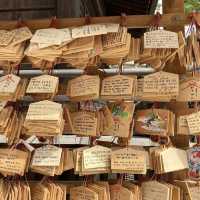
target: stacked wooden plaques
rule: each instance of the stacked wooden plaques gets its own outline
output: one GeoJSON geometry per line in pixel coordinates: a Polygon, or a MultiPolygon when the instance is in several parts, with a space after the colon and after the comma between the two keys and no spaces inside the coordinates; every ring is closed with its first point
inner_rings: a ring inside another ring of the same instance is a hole
{"type": "MultiPolygon", "coordinates": [[[[196,135],[196,134],[190,132],[187,120],[187,118],[189,115],[197,112],[197,109],[193,108],[181,108],[183,109],[178,109],[178,111],[176,113],[176,120],[177,130],[176,128],[177,132],[176,131],[177,135],[188,135],[192,134],[196,135]]],[[[196,132],[198,135],[199,131],[198,133],[196,132]]],[[[190,118],[191,120],[191,117],[190,118]]]]}
{"type": "Polygon", "coordinates": [[[146,163],[147,165],[147,158],[145,152],[131,147],[125,147],[125,148],[113,150],[111,154],[111,169],[113,173],[121,173],[140,174],[146,174],[147,168],[146,163]]]}
{"type": "Polygon", "coordinates": [[[136,112],[135,125],[135,132],[141,134],[153,135],[166,136],[173,136],[174,134],[175,120],[175,116],[171,111],[164,109],[157,109],[151,108],[153,109],[139,110],[136,112]]]}
{"type": "Polygon", "coordinates": [[[28,182],[26,183],[22,181],[6,181],[2,179],[1,178],[0,185],[0,189],[1,195],[0,200],[5,200],[5,199],[9,200],[18,199],[24,199],[31,200],[31,193],[30,188],[28,182]]]}
{"type": "Polygon", "coordinates": [[[78,27],[59,29],[54,28],[42,29],[36,31],[34,35],[28,48],[25,53],[34,66],[44,69],[48,69],[52,67],[57,63],[66,63],[70,64],[74,67],[83,69],[89,66],[95,66],[98,62],[98,56],[103,52],[102,41],[101,35],[105,34],[109,34],[114,32],[118,32],[119,28],[119,24],[92,24],[94,25],[89,25],[78,27]]]}
{"type": "Polygon", "coordinates": [[[38,102],[34,103],[31,103],[27,112],[24,123],[24,133],[27,135],[46,136],[50,136],[61,135],[63,132],[64,127],[63,110],[62,105],[58,103],[53,102],[46,100],[38,102]]]}
{"type": "Polygon", "coordinates": [[[42,76],[35,77],[30,79],[30,81],[26,90],[26,94],[27,94],[33,97],[33,99],[37,100],[52,99],[53,99],[57,92],[58,92],[59,78],[54,76],[46,75],[40,75],[42,76]]]}
{"type": "Polygon", "coordinates": [[[107,77],[102,80],[101,91],[101,97],[102,99],[111,100],[130,100],[134,99],[137,88],[137,78],[138,77],[134,76],[117,75],[113,76],[107,77]]]}
{"type": "Polygon", "coordinates": [[[166,173],[188,169],[187,151],[173,147],[164,148],[160,147],[152,147],[154,148],[150,149],[150,154],[152,167],[154,170],[156,174],[161,174],[166,173]]]}
{"type": "Polygon", "coordinates": [[[118,32],[116,33],[110,33],[102,36],[102,41],[103,51],[100,55],[101,60],[103,63],[112,64],[120,64],[123,60],[125,58],[128,56],[130,50],[131,40],[131,35],[127,32],[127,28],[125,27],[120,27],[118,32]]]}
{"type": "Polygon", "coordinates": [[[131,46],[128,58],[129,61],[133,61],[140,64],[147,64],[151,65],[154,69],[158,70],[162,70],[164,67],[165,71],[166,71],[174,73],[185,73],[186,69],[186,63],[185,48],[186,44],[184,36],[183,36],[182,32],[177,33],[169,31],[163,30],[154,30],[156,31],[145,32],[144,37],[138,38],[132,38],[131,42],[131,46]],[[176,65],[176,68],[172,66],[176,65]]]}
{"type": "Polygon", "coordinates": [[[56,172],[60,171],[60,165],[62,165],[61,161],[62,155],[62,148],[57,147],[52,145],[45,145],[35,150],[32,158],[31,165],[30,167],[31,171],[35,172],[49,176],[53,176],[57,173],[56,172]]]}
{"type": "Polygon", "coordinates": [[[107,34],[116,33],[119,31],[119,24],[111,24],[107,23],[109,24],[94,24],[77,27],[72,28],[72,35],[73,41],[70,43],[62,47],[62,53],[61,62],[69,63],[74,67],[83,69],[84,68],[92,66],[96,66],[99,61],[99,56],[103,51],[102,43],[102,39],[101,37],[107,34]]]}
{"type": "Polygon", "coordinates": [[[79,174],[80,175],[84,175],[97,174],[106,173],[110,172],[111,160],[111,149],[103,146],[97,145],[90,148],[91,147],[84,147],[77,149],[76,148],[74,152],[75,164],[74,162],[75,169],[75,173],[79,174]]]}
{"type": "Polygon", "coordinates": [[[5,176],[12,175],[10,176],[17,175],[23,176],[26,171],[27,171],[29,164],[29,153],[26,151],[24,151],[16,149],[7,149],[9,148],[3,149],[4,148],[0,149],[0,172],[5,176]]]}
{"type": "Polygon", "coordinates": [[[132,136],[133,132],[133,116],[135,108],[135,105],[131,102],[121,102],[117,103],[110,103],[108,106],[110,113],[111,111],[112,117],[111,125],[104,127],[102,134],[103,135],[111,135],[122,138],[129,138],[132,136]]]}
{"type": "Polygon", "coordinates": [[[191,135],[199,135],[200,133],[199,123],[200,119],[200,112],[195,111],[195,112],[189,114],[184,116],[185,117],[187,126],[186,127],[188,131],[189,129],[188,134],[191,135]]]}
{"type": "Polygon", "coordinates": [[[92,184],[89,184],[87,187],[85,186],[72,187],[70,190],[70,200],[84,199],[99,200],[99,199],[110,200],[110,196],[109,185],[108,183],[100,182],[96,182],[92,184]]]}
{"type": "Polygon", "coordinates": [[[138,79],[137,90],[137,99],[140,100],[149,101],[164,102],[168,102],[172,100],[175,100],[179,94],[179,76],[176,74],[169,73],[161,71],[150,75],[148,75],[141,79],[138,79]]]}
{"type": "Polygon", "coordinates": [[[71,117],[71,119],[73,131],[74,134],[85,136],[96,136],[100,135],[100,131],[99,127],[100,119],[98,113],[99,112],[78,111],[80,112],[75,112],[70,115],[71,117]]]}
{"type": "Polygon", "coordinates": [[[71,35],[69,29],[63,29],[50,28],[46,29],[41,29],[36,31],[31,40],[30,43],[29,47],[26,49],[25,53],[29,60],[33,65],[33,67],[38,67],[43,69],[47,69],[52,68],[54,64],[58,62],[58,58],[61,56],[62,52],[63,51],[58,48],[60,45],[64,45],[67,42],[71,41],[71,35]]]}
{"type": "Polygon", "coordinates": [[[24,96],[25,92],[25,89],[27,84],[27,80],[21,78],[13,74],[10,74],[0,77],[0,101],[15,101],[20,99],[24,96]]]}
{"type": "Polygon", "coordinates": [[[181,190],[178,186],[163,182],[159,182],[155,180],[152,181],[144,182],[143,182],[141,187],[142,193],[142,199],[153,199],[157,198],[160,200],[171,200],[175,199],[180,200],[181,198],[181,190]]]}
{"type": "Polygon", "coordinates": [[[199,197],[199,187],[198,183],[199,183],[198,181],[186,179],[187,180],[175,180],[174,184],[175,184],[179,187],[180,187],[182,193],[181,198],[186,197],[188,197],[189,200],[198,199],[199,197]]]}
{"type": "Polygon", "coordinates": [[[16,109],[12,106],[10,105],[6,105],[7,102],[1,102],[0,105],[0,134],[5,136],[5,139],[9,145],[14,144],[12,143],[17,143],[20,137],[21,132],[24,118],[22,114],[21,113],[17,113],[16,109]]]}
{"type": "Polygon", "coordinates": [[[39,183],[34,183],[30,185],[31,193],[31,199],[48,200],[62,200],[66,199],[67,193],[67,187],[65,185],[57,183],[46,181],[39,183]]]}
{"type": "Polygon", "coordinates": [[[100,84],[100,80],[99,76],[85,75],[83,75],[68,81],[67,90],[67,96],[69,96],[70,100],[73,101],[79,101],[90,100],[94,100],[99,98],[100,84]]]}
{"type": "MultiPolygon", "coordinates": [[[[126,185],[117,184],[113,184],[115,185],[110,185],[110,199],[112,200],[116,199],[129,200],[134,199],[134,197],[138,197],[138,193],[134,193],[133,190],[133,189],[132,185],[130,189],[130,184],[128,188],[126,185]]],[[[137,190],[136,192],[138,192],[137,190]]]]}
{"type": "Polygon", "coordinates": [[[181,79],[180,82],[180,90],[179,94],[176,99],[179,102],[186,102],[190,101],[192,102],[196,102],[200,100],[200,78],[198,75],[193,77],[191,76],[187,76],[181,79]]]}
{"type": "Polygon", "coordinates": [[[22,28],[15,29],[10,31],[4,30],[0,30],[0,65],[5,67],[4,68],[4,69],[8,69],[16,66],[20,63],[24,56],[25,42],[31,38],[32,36],[32,34],[30,30],[26,27],[22,27],[22,28]]]}
{"type": "Polygon", "coordinates": [[[60,175],[65,171],[66,171],[70,170],[74,168],[73,153],[73,151],[69,149],[64,149],[63,147],[61,157],[60,156],[60,150],[59,153],[56,148],[51,148],[51,151],[49,147],[47,148],[45,148],[36,150],[37,152],[37,154],[34,154],[35,158],[34,156],[32,160],[33,161],[30,166],[30,170],[33,172],[41,174],[47,176],[51,176],[60,175]],[[57,163],[53,162],[55,163],[50,162],[50,160],[54,154],[55,157],[57,157],[57,163]],[[44,159],[39,155],[38,157],[38,153],[43,152],[40,154],[45,156],[43,157],[47,160],[45,161],[41,161],[41,159],[44,159]],[[48,155],[47,153],[51,152],[54,149],[56,149],[56,151],[52,152],[52,154],[48,155]],[[35,163],[34,159],[37,159],[35,163]]]}
{"type": "Polygon", "coordinates": [[[98,64],[98,60],[97,56],[102,52],[102,47],[101,36],[91,36],[89,37],[77,38],[70,43],[60,48],[62,50],[61,61],[63,63],[68,63],[74,67],[79,69],[83,69],[89,66],[96,66],[97,62],[98,64]]]}

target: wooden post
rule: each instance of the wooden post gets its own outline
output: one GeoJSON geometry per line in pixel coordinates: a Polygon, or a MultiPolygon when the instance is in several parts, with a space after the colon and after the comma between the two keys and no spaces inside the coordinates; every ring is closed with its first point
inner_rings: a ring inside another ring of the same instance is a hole
{"type": "MultiPolygon", "coordinates": [[[[167,14],[176,13],[184,14],[184,0],[162,0],[163,4],[163,14],[167,14]]],[[[176,26],[172,28],[173,27],[168,27],[168,30],[177,31],[177,32],[182,30],[183,32],[184,30],[184,26],[182,25],[178,25],[176,26]]],[[[174,20],[174,22],[179,19],[176,18],[172,19],[173,22],[174,20]]]]}
{"type": "Polygon", "coordinates": [[[163,12],[164,14],[175,13],[184,13],[184,0],[163,0],[163,12]]]}

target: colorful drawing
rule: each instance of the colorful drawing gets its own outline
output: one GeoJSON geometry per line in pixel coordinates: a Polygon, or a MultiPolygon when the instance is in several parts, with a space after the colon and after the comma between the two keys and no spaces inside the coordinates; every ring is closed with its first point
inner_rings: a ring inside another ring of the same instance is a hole
{"type": "Polygon", "coordinates": [[[144,116],[140,117],[136,120],[143,123],[142,128],[147,130],[152,131],[159,132],[166,131],[166,123],[165,119],[164,119],[157,113],[151,112],[153,113],[150,113],[146,116],[144,116]]]}
{"type": "Polygon", "coordinates": [[[193,179],[200,179],[200,148],[199,146],[197,147],[193,147],[187,151],[188,156],[189,172],[189,177],[193,179]]]}

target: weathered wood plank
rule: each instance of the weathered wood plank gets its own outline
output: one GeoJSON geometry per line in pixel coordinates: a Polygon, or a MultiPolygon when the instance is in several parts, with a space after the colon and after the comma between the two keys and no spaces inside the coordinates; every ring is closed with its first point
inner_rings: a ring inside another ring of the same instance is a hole
{"type": "Polygon", "coordinates": [[[167,14],[172,13],[178,13],[176,12],[180,13],[184,13],[184,0],[163,0],[163,13],[167,14]]]}
{"type": "MultiPolygon", "coordinates": [[[[169,27],[184,26],[184,25],[189,23],[190,22],[187,16],[182,13],[178,13],[176,14],[167,14],[163,15],[161,20],[160,25],[165,27],[169,27]]],[[[130,15],[128,16],[127,17],[127,27],[132,28],[143,28],[148,27],[151,23],[154,16],[152,15],[130,15]]],[[[84,25],[85,23],[85,18],[83,17],[81,18],[66,18],[58,19],[58,25],[60,28],[73,26],[77,26],[84,25]]],[[[29,28],[34,30],[37,29],[43,28],[47,28],[51,19],[41,19],[37,20],[26,20],[25,22],[29,27],[29,28]]],[[[91,23],[120,23],[121,21],[121,17],[119,16],[111,16],[109,17],[91,17],[91,23]]],[[[13,29],[16,25],[17,21],[0,21],[0,29],[13,29]]]]}

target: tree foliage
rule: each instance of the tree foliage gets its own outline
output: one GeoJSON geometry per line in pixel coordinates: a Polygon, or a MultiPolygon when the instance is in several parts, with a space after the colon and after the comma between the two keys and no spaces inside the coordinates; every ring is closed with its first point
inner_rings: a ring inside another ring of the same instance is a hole
{"type": "Polygon", "coordinates": [[[188,13],[194,11],[200,11],[200,0],[186,0],[184,1],[185,3],[185,12],[188,13]]]}

